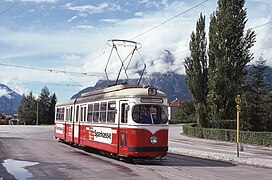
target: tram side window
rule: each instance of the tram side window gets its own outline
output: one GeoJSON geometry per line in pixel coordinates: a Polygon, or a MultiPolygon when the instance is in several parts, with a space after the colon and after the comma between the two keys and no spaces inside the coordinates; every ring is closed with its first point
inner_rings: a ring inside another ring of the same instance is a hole
{"type": "Polygon", "coordinates": [[[106,120],[106,116],[107,102],[101,102],[100,109],[100,122],[104,122],[105,124],[106,120]]]}
{"type": "Polygon", "coordinates": [[[93,104],[89,104],[88,107],[88,111],[87,120],[88,122],[92,122],[93,120],[93,104]]]}
{"type": "Polygon", "coordinates": [[[99,122],[99,103],[94,103],[93,119],[93,122],[99,122]]]}
{"type": "Polygon", "coordinates": [[[87,112],[87,107],[85,105],[84,110],[84,122],[88,121],[87,120],[86,118],[87,112]]]}
{"type": "Polygon", "coordinates": [[[114,101],[110,101],[109,103],[108,101],[107,116],[107,123],[114,123],[115,121],[116,107],[116,102],[114,101]]]}
{"type": "Polygon", "coordinates": [[[80,108],[80,121],[83,122],[84,120],[84,107],[82,105],[80,108]]]}
{"type": "Polygon", "coordinates": [[[78,122],[79,114],[79,106],[76,106],[76,117],[75,122],[78,122]]]}
{"type": "Polygon", "coordinates": [[[121,123],[127,123],[128,119],[128,105],[129,104],[126,103],[122,104],[121,109],[121,123]]]}
{"type": "Polygon", "coordinates": [[[57,113],[56,120],[59,121],[64,121],[64,108],[57,108],[57,113]]]}
{"type": "Polygon", "coordinates": [[[66,116],[65,120],[67,121],[70,121],[70,115],[71,111],[70,108],[66,108],[66,113],[65,118],[66,116]]]}
{"type": "Polygon", "coordinates": [[[72,121],[73,115],[73,107],[71,107],[70,112],[70,123],[72,121]]]}

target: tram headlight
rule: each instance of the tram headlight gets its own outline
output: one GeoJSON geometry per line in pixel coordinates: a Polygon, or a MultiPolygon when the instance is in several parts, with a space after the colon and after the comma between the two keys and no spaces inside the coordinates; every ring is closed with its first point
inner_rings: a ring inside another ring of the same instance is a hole
{"type": "Polygon", "coordinates": [[[150,139],[150,143],[152,144],[156,144],[158,141],[157,136],[151,136],[150,139]]]}

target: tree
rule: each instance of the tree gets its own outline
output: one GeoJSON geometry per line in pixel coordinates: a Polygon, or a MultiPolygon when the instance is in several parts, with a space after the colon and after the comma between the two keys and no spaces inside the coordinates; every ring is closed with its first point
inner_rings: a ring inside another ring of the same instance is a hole
{"type": "Polygon", "coordinates": [[[245,33],[245,25],[247,21],[246,15],[247,13],[244,7],[245,0],[218,0],[218,7],[214,13],[211,16],[209,31],[209,47],[208,51],[209,63],[208,82],[209,94],[208,92],[209,114],[212,122],[214,126],[219,127],[221,120],[234,119],[235,117],[235,97],[241,93],[241,86],[246,64],[252,60],[252,53],[250,53],[250,48],[254,45],[256,34],[251,30],[247,30],[245,33]]]}
{"type": "Polygon", "coordinates": [[[208,90],[208,84],[207,86],[208,78],[208,74],[207,59],[206,50],[207,42],[205,30],[205,17],[201,13],[196,25],[196,32],[192,32],[190,41],[189,45],[191,54],[190,57],[185,58],[184,66],[185,66],[186,73],[188,77],[187,82],[189,89],[192,95],[195,109],[197,122],[198,126],[203,127],[208,127],[208,122],[206,118],[206,101],[208,90]]]}
{"type": "Polygon", "coordinates": [[[31,92],[27,95],[23,94],[22,97],[21,103],[18,108],[17,111],[21,121],[25,122],[27,124],[35,124],[36,122],[36,105],[37,101],[33,95],[33,93],[31,92]]]}
{"type": "Polygon", "coordinates": [[[49,122],[48,120],[49,124],[54,124],[55,110],[55,106],[57,102],[57,98],[55,92],[54,94],[50,96],[50,100],[49,113],[49,122]]]}
{"type": "Polygon", "coordinates": [[[243,121],[242,121],[244,130],[250,130],[255,131],[268,130],[269,120],[268,122],[269,116],[270,113],[271,115],[271,109],[269,110],[268,108],[271,101],[269,94],[268,85],[265,80],[266,80],[266,75],[267,77],[266,71],[268,67],[266,65],[266,61],[261,55],[260,58],[256,61],[256,65],[254,64],[250,70],[249,68],[249,72],[246,79],[246,88],[243,96],[244,98],[244,104],[243,102],[244,107],[242,112],[243,114],[243,121]]]}
{"type": "Polygon", "coordinates": [[[38,99],[39,103],[39,124],[49,124],[49,119],[50,119],[49,115],[51,100],[50,95],[50,91],[49,90],[45,85],[43,89],[42,89],[38,99]]]}
{"type": "Polygon", "coordinates": [[[183,101],[178,107],[178,109],[174,115],[173,117],[173,121],[171,118],[171,122],[176,123],[182,123],[195,122],[195,109],[194,105],[192,101],[183,101]]]}

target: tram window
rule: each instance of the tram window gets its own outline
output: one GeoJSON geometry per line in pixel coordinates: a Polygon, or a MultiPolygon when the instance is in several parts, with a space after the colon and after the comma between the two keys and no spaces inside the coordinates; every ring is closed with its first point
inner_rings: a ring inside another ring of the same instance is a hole
{"type": "Polygon", "coordinates": [[[85,105],[84,110],[84,122],[86,122],[86,117],[87,111],[87,107],[85,105]]]}
{"type": "Polygon", "coordinates": [[[106,122],[106,116],[107,102],[101,102],[100,107],[100,122],[106,122]]]}
{"type": "Polygon", "coordinates": [[[64,108],[57,108],[57,115],[56,120],[59,121],[64,121],[64,108]]]}
{"type": "Polygon", "coordinates": [[[70,123],[72,121],[73,115],[73,107],[71,107],[70,112],[70,123]]]}
{"type": "Polygon", "coordinates": [[[79,106],[76,106],[76,117],[75,122],[78,122],[79,114],[79,106]]]}
{"type": "Polygon", "coordinates": [[[87,121],[92,122],[93,120],[93,104],[89,104],[88,107],[87,121]]]}
{"type": "Polygon", "coordinates": [[[122,103],[121,110],[121,123],[127,123],[128,117],[128,107],[127,109],[128,105],[129,104],[125,103],[123,105],[122,103]]]}
{"type": "Polygon", "coordinates": [[[137,123],[146,124],[163,124],[167,123],[167,116],[161,107],[156,105],[139,105],[134,107],[132,115],[133,120],[137,123]]]}
{"type": "Polygon", "coordinates": [[[107,123],[114,123],[115,121],[116,106],[116,102],[114,101],[110,101],[109,103],[108,101],[108,106],[107,111],[108,109],[107,114],[107,123]]]}
{"type": "Polygon", "coordinates": [[[66,116],[65,120],[67,121],[70,121],[70,109],[68,108],[66,108],[66,113],[65,118],[66,116]]]}
{"type": "Polygon", "coordinates": [[[84,108],[85,107],[81,106],[80,111],[80,122],[83,122],[84,120],[84,108]]]}
{"type": "Polygon", "coordinates": [[[99,122],[99,103],[94,103],[93,119],[93,122],[99,122]]]}

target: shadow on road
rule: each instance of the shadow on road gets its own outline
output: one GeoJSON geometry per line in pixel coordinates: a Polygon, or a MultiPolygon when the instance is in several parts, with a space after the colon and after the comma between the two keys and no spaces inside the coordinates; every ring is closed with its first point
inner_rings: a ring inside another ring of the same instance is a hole
{"type": "Polygon", "coordinates": [[[167,160],[161,161],[146,161],[138,163],[138,164],[145,165],[151,165],[170,166],[184,166],[189,167],[187,166],[196,167],[232,167],[237,165],[229,162],[228,162],[212,160],[194,157],[182,155],[175,154],[169,153],[168,154],[165,158],[167,160]]]}

